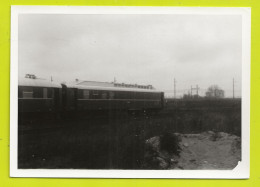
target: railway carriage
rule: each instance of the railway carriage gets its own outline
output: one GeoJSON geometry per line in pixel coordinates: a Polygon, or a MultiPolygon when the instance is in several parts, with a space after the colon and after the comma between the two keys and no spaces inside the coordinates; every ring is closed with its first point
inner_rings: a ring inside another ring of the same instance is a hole
{"type": "Polygon", "coordinates": [[[91,111],[111,110],[144,111],[157,111],[163,108],[164,100],[164,93],[153,89],[129,87],[120,87],[110,83],[96,86],[90,85],[68,84],[57,84],[50,81],[35,78],[28,77],[19,79],[18,90],[18,109],[19,113],[41,113],[39,114],[48,113],[58,114],[65,113],[63,114],[91,111]]]}
{"type": "Polygon", "coordinates": [[[61,85],[46,81],[47,80],[28,78],[19,78],[18,85],[18,110],[19,112],[28,113],[55,113],[60,112],[61,108],[61,85]]]}
{"type": "Polygon", "coordinates": [[[132,88],[118,87],[94,86],[72,85],[62,85],[64,102],[63,101],[65,111],[72,110],[78,111],[91,110],[129,110],[127,111],[136,110],[159,110],[163,108],[164,96],[163,92],[158,91],[150,89],[132,88]]]}

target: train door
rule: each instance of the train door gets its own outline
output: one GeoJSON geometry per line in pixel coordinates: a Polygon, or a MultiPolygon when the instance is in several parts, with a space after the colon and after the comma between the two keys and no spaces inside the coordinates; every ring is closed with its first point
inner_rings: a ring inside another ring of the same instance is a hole
{"type": "Polygon", "coordinates": [[[56,112],[60,112],[61,110],[61,101],[62,103],[61,96],[61,89],[59,88],[54,88],[51,90],[50,88],[47,93],[49,98],[50,96],[49,97],[50,91],[54,90],[52,91],[54,92],[51,97],[53,97],[53,102],[54,100],[53,104],[56,112]]]}
{"type": "Polygon", "coordinates": [[[74,111],[78,108],[76,108],[77,102],[77,95],[76,93],[77,89],[73,88],[69,88],[65,85],[62,85],[62,105],[63,105],[62,107],[64,111],[74,111]]]}
{"type": "Polygon", "coordinates": [[[164,108],[164,103],[165,105],[164,101],[165,103],[164,96],[164,92],[161,92],[161,107],[164,108]]]}

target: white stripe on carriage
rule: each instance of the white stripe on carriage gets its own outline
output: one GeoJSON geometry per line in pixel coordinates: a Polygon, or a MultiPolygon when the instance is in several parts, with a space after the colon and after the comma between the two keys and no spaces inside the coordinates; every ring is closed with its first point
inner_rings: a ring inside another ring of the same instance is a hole
{"type": "Polygon", "coordinates": [[[69,88],[75,88],[85,90],[95,90],[112,91],[127,91],[138,92],[157,93],[161,93],[161,91],[157,90],[148,89],[134,88],[118,87],[107,87],[95,86],[91,86],[75,85],[65,85],[69,88]]]}

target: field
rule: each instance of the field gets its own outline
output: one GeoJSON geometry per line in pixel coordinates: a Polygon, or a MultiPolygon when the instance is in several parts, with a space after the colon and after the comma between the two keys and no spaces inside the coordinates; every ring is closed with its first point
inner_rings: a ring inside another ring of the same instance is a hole
{"type": "Polygon", "coordinates": [[[35,117],[26,117],[20,114],[19,116],[18,151],[18,168],[68,168],[91,169],[149,169],[151,167],[144,164],[146,151],[146,140],[157,136],[161,136],[166,133],[199,134],[210,131],[214,133],[223,132],[239,137],[241,133],[241,99],[220,99],[218,100],[167,100],[164,109],[157,114],[140,113],[130,114],[124,111],[119,111],[91,112],[79,115],[75,114],[67,115],[57,119],[51,119],[39,116],[35,117]]]}

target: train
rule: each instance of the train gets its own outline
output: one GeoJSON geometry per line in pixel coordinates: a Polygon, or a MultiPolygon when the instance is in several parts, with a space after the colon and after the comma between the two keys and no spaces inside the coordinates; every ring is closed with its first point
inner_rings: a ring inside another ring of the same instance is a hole
{"type": "Polygon", "coordinates": [[[56,83],[33,77],[18,78],[18,112],[21,113],[55,113],[54,114],[79,112],[96,111],[113,111],[117,110],[132,111],[152,111],[157,112],[164,108],[164,92],[152,89],[151,86],[138,88],[133,86],[129,87],[116,86],[112,83],[96,85],[75,83],[56,83]]]}

